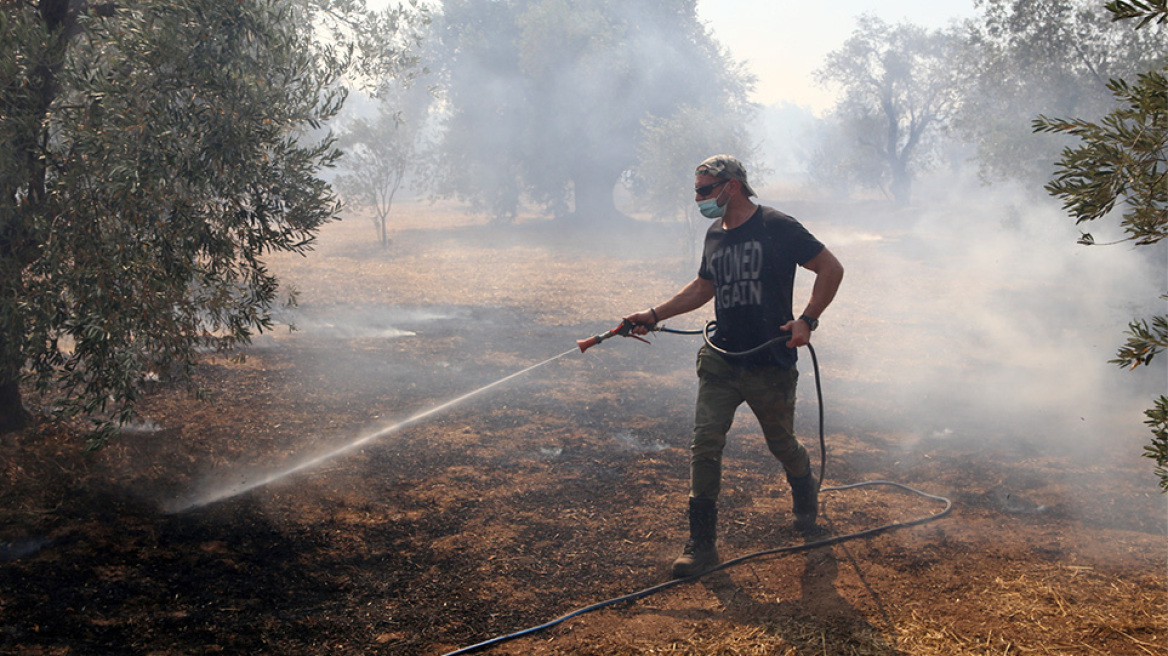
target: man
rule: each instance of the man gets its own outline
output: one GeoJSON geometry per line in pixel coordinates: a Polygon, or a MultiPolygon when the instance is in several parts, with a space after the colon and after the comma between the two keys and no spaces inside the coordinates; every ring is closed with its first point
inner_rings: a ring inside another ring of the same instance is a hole
{"type": "Polygon", "coordinates": [[[805,532],[814,528],[818,510],[818,487],[807,452],[793,434],[797,347],[806,345],[841,283],[844,269],[834,255],[793,218],[751,200],[756,194],[749,184],[744,166],[734,157],[719,154],[702,162],[696,169],[695,192],[701,213],[715,221],[706,234],[702,261],[697,277],[667,301],[624,318],[639,325],[633,332],[644,335],[653,324],[698,309],[714,298],[717,326],[712,342],[726,353],[746,352],[784,333],[791,338],[747,356],[725,356],[703,344],[697,359],[699,385],[691,459],[691,491],[689,501],[690,537],[681,556],[673,563],[672,576],[680,579],[706,570],[719,562],[716,546],[717,501],[720,490],[722,454],[737,406],[746,401],[759,422],[769,449],[782,464],[791,487],[796,528],[805,532]],[[793,312],[793,287],[797,265],[812,271],[816,276],[809,300],[797,319],[793,312]]]}

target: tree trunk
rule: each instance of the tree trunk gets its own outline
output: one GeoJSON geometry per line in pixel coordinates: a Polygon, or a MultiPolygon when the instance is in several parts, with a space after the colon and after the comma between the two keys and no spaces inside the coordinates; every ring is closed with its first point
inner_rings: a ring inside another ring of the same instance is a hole
{"type": "Polygon", "coordinates": [[[891,172],[892,178],[890,189],[895,204],[899,206],[907,206],[911,204],[912,175],[907,171],[907,162],[894,160],[891,164],[891,172]]]}
{"type": "MultiPolygon", "coordinates": [[[[0,192],[3,196],[5,223],[0,228],[0,268],[4,276],[0,291],[6,303],[23,296],[20,274],[37,257],[36,244],[32,243],[26,220],[38,211],[45,198],[46,166],[38,148],[44,132],[37,129],[24,134],[16,135],[14,160],[22,170],[18,177],[25,181],[24,198],[20,200],[12,187],[6,184],[0,192]]],[[[41,44],[38,60],[25,83],[35,91],[32,102],[15,108],[15,113],[29,125],[42,125],[59,91],[57,75],[64,61],[67,46],[78,27],[76,21],[77,7],[71,7],[71,0],[41,0],[35,6],[49,38],[41,44]]],[[[27,427],[32,417],[24,408],[19,383],[23,357],[18,346],[8,343],[4,334],[17,335],[11,339],[19,345],[23,328],[18,307],[5,307],[2,311],[6,321],[0,334],[0,434],[27,427]]],[[[100,10],[106,16],[113,8],[107,7],[100,10]]]]}
{"type": "Polygon", "coordinates": [[[621,219],[628,218],[616,209],[613,192],[615,185],[619,179],[619,174],[609,175],[602,171],[580,173],[573,177],[575,211],[570,215],[569,220],[577,225],[589,225],[612,222],[621,219]]]}
{"type": "Polygon", "coordinates": [[[13,379],[0,382],[0,433],[5,433],[22,429],[30,423],[31,415],[24,408],[18,381],[13,379]]]}

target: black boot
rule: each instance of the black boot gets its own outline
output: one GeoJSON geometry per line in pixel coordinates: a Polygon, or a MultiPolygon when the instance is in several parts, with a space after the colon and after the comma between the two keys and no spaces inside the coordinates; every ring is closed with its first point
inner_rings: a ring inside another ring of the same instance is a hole
{"type": "Polygon", "coordinates": [[[718,564],[719,558],[716,548],[716,536],[717,510],[716,501],[711,499],[689,498],[689,511],[690,538],[687,542],[682,555],[675,560],[672,567],[672,577],[677,578],[686,578],[705,571],[718,564]]]}
{"type": "Polygon", "coordinates": [[[793,502],[793,512],[795,516],[795,528],[802,532],[810,532],[815,528],[818,512],[818,483],[813,473],[809,470],[803,477],[794,478],[787,472],[787,479],[791,486],[793,502]]]}

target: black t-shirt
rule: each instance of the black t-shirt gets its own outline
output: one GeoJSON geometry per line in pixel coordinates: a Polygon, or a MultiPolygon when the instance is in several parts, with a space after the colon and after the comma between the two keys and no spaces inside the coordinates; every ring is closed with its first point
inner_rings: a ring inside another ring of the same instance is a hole
{"type": "MultiPolygon", "coordinates": [[[[714,283],[717,329],[711,341],[718,347],[734,352],[751,349],[777,336],[781,326],[793,319],[792,300],[796,267],[809,261],[823,250],[824,246],[795,219],[769,207],[760,206],[746,222],[731,230],[723,229],[721,221],[716,221],[707,232],[702,260],[698,275],[714,283]]],[[[767,365],[794,366],[798,354],[781,343],[741,359],[741,363],[754,366],[767,365]]]]}

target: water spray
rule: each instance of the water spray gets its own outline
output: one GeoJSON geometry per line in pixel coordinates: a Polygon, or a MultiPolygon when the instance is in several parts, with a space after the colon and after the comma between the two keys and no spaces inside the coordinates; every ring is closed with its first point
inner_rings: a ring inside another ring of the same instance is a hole
{"type": "MultiPolygon", "coordinates": [[[[255,475],[234,475],[231,482],[210,485],[163,504],[163,511],[169,514],[179,513],[231,498],[274,483],[297,473],[309,470],[353,450],[378,440],[516,378],[575,352],[571,349],[511,374],[491,383],[390,425],[385,426],[332,450],[277,470],[255,475]]],[[[623,320],[618,327],[596,336],[576,342],[580,352],[613,336],[630,336],[647,343],[649,342],[631,333],[637,325],[623,320]]],[[[646,326],[652,330],[682,334],[696,334],[697,331],[675,331],[656,326],[646,326]]]]}
{"type": "Polygon", "coordinates": [[[511,374],[477,389],[416,414],[398,422],[381,428],[333,450],[279,470],[250,479],[246,477],[234,482],[188,495],[165,504],[164,509],[167,513],[179,513],[240,495],[255,489],[268,485],[299,472],[311,469],[323,463],[362,446],[380,439],[431,416],[448,409],[478,395],[575,352],[572,349],[511,374]]]}

